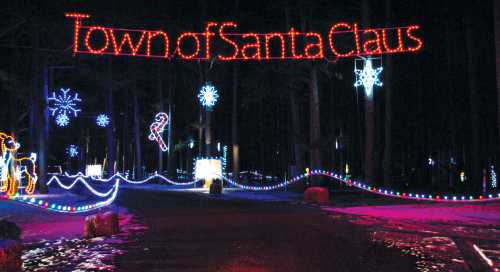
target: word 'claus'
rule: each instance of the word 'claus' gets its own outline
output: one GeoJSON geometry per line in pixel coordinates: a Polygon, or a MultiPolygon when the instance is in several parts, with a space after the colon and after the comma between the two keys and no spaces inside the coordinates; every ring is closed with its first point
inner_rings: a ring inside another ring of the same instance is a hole
{"type": "Polygon", "coordinates": [[[145,30],[114,28],[95,25],[93,26],[84,25],[82,21],[91,15],[76,13],[67,13],[66,17],[74,19],[74,38],[73,53],[126,55],[133,56],[164,58],[168,59],[177,58],[185,60],[210,60],[214,58],[222,61],[288,59],[293,60],[310,59],[341,58],[368,55],[389,54],[419,51],[423,45],[422,39],[417,36],[418,25],[401,27],[360,29],[357,23],[336,23],[330,27],[328,35],[324,36],[317,32],[300,32],[292,28],[287,32],[253,33],[255,32],[239,33],[235,32],[238,26],[235,22],[207,22],[204,32],[185,32],[178,34],[173,44],[167,32],[160,30],[145,30]]]}

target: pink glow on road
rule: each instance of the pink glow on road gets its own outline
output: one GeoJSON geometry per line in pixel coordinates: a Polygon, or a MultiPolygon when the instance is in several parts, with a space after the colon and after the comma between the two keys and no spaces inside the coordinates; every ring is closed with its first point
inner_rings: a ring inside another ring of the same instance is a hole
{"type": "Polygon", "coordinates": [[[473,224],[482,225],[487,224],[500,225],[500,202],[496,203],[491,203],[487,205],[450,205],[442,204],[435,206],[431,204],[403,205],[371,206],[367,206],[340,208],[323,208],[327,211],[339,212],[346,214],[370,216],[389,219],[413,220],[418,221],[422,220],[427,221],[459,221],[468,224],[473,224]]]}

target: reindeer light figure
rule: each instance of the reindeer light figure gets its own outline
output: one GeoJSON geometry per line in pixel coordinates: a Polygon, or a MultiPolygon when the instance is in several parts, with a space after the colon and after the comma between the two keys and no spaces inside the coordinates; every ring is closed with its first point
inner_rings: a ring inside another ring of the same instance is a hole
{"type": "Polygon", "coordinates": [[[1,132],[0,133],[0,192],[6,192],[7,196],[12,196],[16,194],[23,179],[28,179],[24,190],[28,194],[33,194],[38,177],[36,173],[36,153],[31,153],[29,157],[23,157],[19,158],[15,156],[20,146],[20,144],[16,142],[14,137],[1,132]]]}

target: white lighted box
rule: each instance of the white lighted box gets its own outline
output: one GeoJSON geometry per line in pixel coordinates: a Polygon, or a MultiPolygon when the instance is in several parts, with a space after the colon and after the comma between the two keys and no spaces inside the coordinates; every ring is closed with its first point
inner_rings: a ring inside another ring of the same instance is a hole
{"type": "Polygon", "coordinates": [[[96,165],[86,165],[86,174],[87,176],[98,177],[102,177],[102,165],[98,164],[94,164],[96,165]]]}
{"type": "Polygon", "coordinates": [[[198,180],[204,179],[205,180],[221,179],[222,175],[222,160],[220,159],[205,159],[201,158],[203,159],[196,159],[195,164],[195,179],[198,180]]]}

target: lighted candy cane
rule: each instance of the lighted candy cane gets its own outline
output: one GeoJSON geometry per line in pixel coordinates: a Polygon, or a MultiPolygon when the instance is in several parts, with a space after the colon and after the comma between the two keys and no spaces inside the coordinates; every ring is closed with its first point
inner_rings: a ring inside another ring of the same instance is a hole
{"type": "Polygon", "coordinates": [[[168,123],[169,118],[167,114],[163,112],[159,112],[161,113],[157,113],[155,117],[155,121],[150,125],[150,131],[151,131],[148,137],[148,139],[152,141],[156,140],[160,148],[163,152],[167,151],[167,147],[161,135],[161,133],[163,133],[165,127],[168,123]]]}

